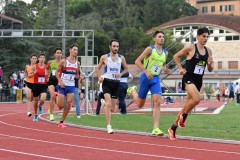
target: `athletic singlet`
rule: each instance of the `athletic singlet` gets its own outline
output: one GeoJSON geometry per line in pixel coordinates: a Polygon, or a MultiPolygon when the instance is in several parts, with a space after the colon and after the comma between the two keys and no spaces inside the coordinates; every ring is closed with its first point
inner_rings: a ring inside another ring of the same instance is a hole
{"type": "Polygon", "coordinates": [[[75,61],[74,63],[71,63],[68,59],[67,57],[65,60],[66,65],[64,65],[66,66],[62,68],[62,71],[60,75],[62,82],[67,86],[75,86],[75,82],[74,77],[75,79],[75,74],[76,74],[78,69],[78,65],[76,64],[78,64],[76,60],[75,61]]]}
{"type": "Polygon", "coordinates": [[[107,64],[104,69],[104,77],[109,79],[116,80],[120,80],[120,78],[116,78],[116,74],[120,73],[122,60],[121,57],[120,53],[119,55],[118,53],[118,58],[117,62],[114,62],[111,57],[109,52],[108,55],[108,59],[107,64]]]}
{"type": "Polygon", "coordinates": [[[51,76],[55,76],[55,73],[58,67],[58,65],[55,60],[51,60],[50,70],[51,76]]]}
{"type": "MultiPolygon", "coordinates": [[[[33,84],[34,82],[34,76],[32,77],[27,76],[26,82],[33,84]]],[[[29,75],[30,74],[32,70],[32,66],[28,65],[30,66],[27,66],[26,71],[27,71],[27,75],[29,75]]]]}
{"type": "Polygon", "coordinates": [[[149,57],[145,58],[144,59],[144,63],[143,65],[148,71],[149,72],[153,75],[159,75],[162,67],[164,63],[166,60],[166,50],[164,49],[162,49],[162,53],[158,53],[154,45],[150,47],[152,48],[152,50],[151,55],[149,57]]]}
{"type": "Polygon", "coordinates": [[[40,69],[39,64],[36,64],[36,69],[37,71],[35,75],[34,76],[34,84],[47,84],[47,80],[45,76],[45,70],[47,65],[45,63],[44,66],[45,67],[41,68],[40,69]]]}
{"type": "Polygon", "coordinates": [[[208,55],[209,57],[207,49],[204,45],[205,53],[206,54],[202,55],[200,54],[198,50],[196,43],[195,45],[195,51],[194,55],[190,60],[186,60],[186,68],[187,74],[194,75],[200,78],[202,78],[204,74],[205,66],[207,65],[208,55]]]}

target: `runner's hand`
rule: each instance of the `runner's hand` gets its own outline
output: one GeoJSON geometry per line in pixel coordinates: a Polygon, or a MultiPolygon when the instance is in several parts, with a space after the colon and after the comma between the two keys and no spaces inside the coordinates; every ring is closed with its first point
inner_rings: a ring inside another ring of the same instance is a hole
{"type": "Polygon", "coordinates": [[[183,67],[182,69],[179,69],[179,73],[182,75],[183,75],[187,72],[186,71],[183,67]]]}

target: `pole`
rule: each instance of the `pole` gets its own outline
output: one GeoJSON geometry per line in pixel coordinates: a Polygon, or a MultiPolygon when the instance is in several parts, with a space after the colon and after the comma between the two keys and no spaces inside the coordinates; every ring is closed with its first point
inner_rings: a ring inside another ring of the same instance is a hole
{"type": "MultiPolygon", "coordinates": [[[[63,36],[65,36],[65,28],[66,30],[65,25],[65,0],[62,0],[62,28],[63,36]]],[[[62,44],[63,58],[67,57],[66,56],[66,38],[62,38],[62,44]]]]}

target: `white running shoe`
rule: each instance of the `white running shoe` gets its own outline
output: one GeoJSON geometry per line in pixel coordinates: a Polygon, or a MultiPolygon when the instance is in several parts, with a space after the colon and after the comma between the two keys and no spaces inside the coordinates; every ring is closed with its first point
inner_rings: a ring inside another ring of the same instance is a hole
{"type": "Polygon", "coordinates": [[[107,125],[107,131],[109,134],[113,134],[114,132],[111,125],[107,125]]]}
{"type": "Polygon", "coordinates": [[[32,113],[31,112],[27,112],[28,117],[31,117],[32,113]]]}

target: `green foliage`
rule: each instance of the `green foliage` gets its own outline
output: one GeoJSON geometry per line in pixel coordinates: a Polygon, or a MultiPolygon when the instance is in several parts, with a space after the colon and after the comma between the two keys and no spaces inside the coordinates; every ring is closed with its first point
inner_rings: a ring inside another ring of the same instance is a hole
{"type": "MultiPolygon", "coordinates": [[[[144,31],[168,21],[188,15],[193,15],[197,13],[196,9],[185,2],[185,0],[150,0],[96,0],[68,0],[66,3],[66,29],[80,29],[84,30],[91,29],[95,30],[94,53],[99,57],[109,51],[108,44],[110,39],[115,38],[120,41],[120,53],[126,56],[127,63],[134,63],[135,59],[140,55],[145,48],[151,44],[153,44],[151,35],[145,35],[144,31]]],[[[31,4],[27,4],[19,0],[3,7],[2,13],[6,15],[23,21],[23,29],[62,29],[62,26],[58,24],[59,16],[58,0],[33,0],[31,4]]],[[[61,46],[61,39],[42,39],[38,38],[29,40],[25,39],[0,39],[1,43],[0,45],[1,49],[0,53],[5,53],[0,61],[3,68],[10,68],[14,70],[18,68],[24,68],[31,53],[43,51],[47,53],[47,59],[52,57],[53,48],[61,46]],[[13,63],[11,67],[7,66],[14,61],[19,61],[22,63],[13,63]],[[19,59],[19,55],[27,58],[19,59]]],[[[81,39],[66,39],[66,47],[73,43],[79,44],[80,48],[79,55],[84,55],[85,51],[84,44],[84,40],[80,38],[81,39]]],[[[173,54],[183,46],[179,45],[170,50],[169,51],[168,62],[171,59],[173,54]]],[[[169,32],[166,36],[165,48],[172,43],[171,33],[169,32]]],[[[8,69],[10,73],[12,70],[8,69]]]]}
{"type": "Polygon", "coordinates": [[[73,18],[78,18],[79,16],[83,16],[92,12],[91,2],[87,0],[72,0],[69,4],[68,2],[67,8],[66,8],[69,15],[73,15],[75,17],[73,18]]]}
{"type": "Polygon", "coordinates": [[[104,34],[100,32],[95,32],[94,37],[94,52],[96,57],[97,55],[100,59],[101,55],[105,54],[109,52],[109,43],[111,38],[104,34]]]}

